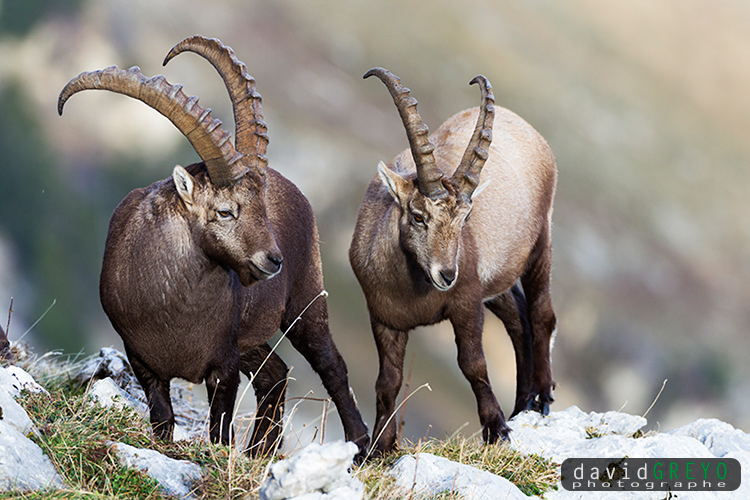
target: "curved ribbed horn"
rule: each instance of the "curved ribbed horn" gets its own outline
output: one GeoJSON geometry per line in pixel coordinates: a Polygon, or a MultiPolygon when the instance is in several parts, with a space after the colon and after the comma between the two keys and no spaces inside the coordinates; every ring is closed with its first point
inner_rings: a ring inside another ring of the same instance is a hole
{"type": "Polygon", "coordinates": [[[169,119],[187,138],[206,165],[211,182],[218,186],[230,185],[247,172],[247,167],[243,166],[242,155],[236,151],[229,140],[230,135],[220,127],[221,122],[210,117],[210,109],[199,106],[197,97],[187,97],[180,85],[170,85],[162,75],[146,78],[137,66],[124,71],[115,65],[101,70],[82,73],[71,80],[61,91],[58,101],[58,113],[62,115],[64,105],[72,95],[83,90],[96,89],[107,90],[132,97],[143,102],[169,119]]]}
{"type": "Polygon", "coordinates": [[[469,84],[479,84],[482,92],[482,102],[476,126],[462,159],[452,178],[454,184],[458,189],[459,195],[469,199],[479,183],[480,173],[488,157],[488,149],[492,140],[492,132],[494,120],[494,98],[491,85],[486,77],[479,75],[472,80],[469,84]]]}
{"type": "Polygon", "coordinates": [[[165,65],[174,57],[185,51],[193,52],[202,56],[206,59],[216,68],[225,84],[232,102],[235,125],[235,148],[248,158],[257,158],[256,164],[261,172],[265,172],[268,161],[265,155],[268,143],[267,126],[263,120],[261,95],[256,91],[254,78],[248,74],[246,65],[237,59],[232,49],[222,44],[220,40],[207,38],[200,35],[196,35],[187,38],[173,47],[165,58],[163,64],[165,65]]]}
{"type": "Polygon", "coordinates": [[[419,191],[424,195],[431,198],[443,197],[447,192],[441,181],[444,174],[437,166],[433,155],[434,147],[427,138],[429,131],[428,127],[422,120],[417,109],[417,100],[409,95],[410,90],[402,85],[400,79],[384,68],[373,68],[364,75],[364,79],[375,75],[386,85],[394,101],[406,130],[407,136],[416,166],[419,191]]]}

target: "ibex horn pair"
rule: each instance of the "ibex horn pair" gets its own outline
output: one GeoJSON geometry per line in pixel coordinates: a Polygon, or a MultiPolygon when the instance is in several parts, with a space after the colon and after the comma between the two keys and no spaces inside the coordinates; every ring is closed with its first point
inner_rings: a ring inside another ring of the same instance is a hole
{"type": "MultiPolygon", "coordinates": [[[[372,68],[363,77],[377,76],[387,87],[398,110],[406,131],[410,147],[416,166],[419,191],[425,196],[432,198],[439,198],[448,194],[442,182],[445,175],[443,171],[438,168],[433,155],[434,147],[428,140],[429,128],[421,118],[417,109],[417,100],[410,96],[410,90],[402,85],[400,79],[384,68],[372,68]]],[[[479,183],[479,175],[488,157],[488,149],[492,139],[492,130],[494,119],[494,97],[490,83],[486,77],[478,75],[469,84],[479,84],[482,92],[482,102],[479,115],[475,129],[459,165],[452,177],[452,182],[460,196],[470,198],[479,183]]]]}
{"type": "Polygon", "coordinates": [[[58,112],[62,115],[64,105],[72,95],[83,90],[102,89],[129,96],[143,102],[169,119],[190,142],[206,166],[212,183],[218,186],[232,185],[251,168],[256,168],[264,175],[267,163],[265,153],[268,142],[265,124],[262,119],[261,96],[256,92],[253,78],[247,74],[245,66],[235,58],[232,49],[223,46],[218,40],[195,36],[185,40],[173,48],[165,60],[164,64],[183,51],[191,51],[202,55],[217,69],[225,83],[232,99],[236,130],[236,150],[229,139],[231,135],[221,128],[221,121],[210,117],[211,109],[199,107],[197,96],[187,97],[180,85],[172,85],[161,75],[150,78],[145,77],[137,66],[127,70],[113,66],[97,71],[82,73],[70,81],[61,92],[58,101],[58,112]]]}
{"type": "Polygon", "coordinates": [[[267,134],[267,127],[262,114],[262,98],[255,88],[255,79],[248,74],[246,65],[237,59],[232,48],[223,45],[217,38],[209,39],[199,35],[195,35],[184,40],[173,47],[163,61],[164,66],[177,55],[186,51],[194,52],[204,57],[216,68],[225,84],[232,102],[235,125],[235,147],[245,155],[257,154],[257,166],[261,171],[265,171],[268,161],[265,153],[269,140],[267,134]]]}

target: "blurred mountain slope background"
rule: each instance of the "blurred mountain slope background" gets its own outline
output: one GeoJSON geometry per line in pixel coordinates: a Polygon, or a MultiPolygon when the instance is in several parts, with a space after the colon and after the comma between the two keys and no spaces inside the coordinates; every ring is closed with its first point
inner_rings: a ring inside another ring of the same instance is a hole
{"type": "MultiPolygon", "coordinates": [[[[179,1],[2,0],[0,12],[0,313],[11,296],[16,297],[10,337],[14,341],[56,300],[55,306],[26,337],[41,349],[94,352],[103,345],[122,346],[98,304],[98,275],[109,216],[128,191],[168,176],[173,165],[198,161],[189,144],[167,120],[134,99],[94,91],[71,98],[61,119],[56,112],[56,96],[68,80],[84,70],[139,65],[146,76],[162,73],[194,94],[232,129],[231,111],[225,88],[211,66],[195,55],[183,55],[162,69],[161,62],[172,45],[197,32],[231,45],[257,81],[271,140],[268,152],[271,165],[295,182],[309,197],[318,217],[333,333],[346,361],[366,419],[372,424],[377,360],[363,298],[346,259],[359,202],[379,160],[387,161],[408,145],[396,111],[382,83],[360,79],[371,66],[385,66],[404,79],[432,131],[454,112],[478,104],[478,90],[467,83],[479,72],[491,79],[498,104],[517,112],[546,136],[556,155],[560,174],[554,219],[553,296],[559,320],[559,335],[553,355],[558,410],[575,403],[586,410],[644,413],[666,378],[668,386],[648,417],[666,429],[702,417],[718,417],[747,430],[750,426],[750,334],[750,266],[750,169],[750,5],[740,1],[533,2],[479,0],[468,4],[446,0],[418,1],[179,1]]],[[[445,324],[413,333],[407,360],[411,390],[428,381],[434,391],[422,390],[407,403],[405,436],[451,433],[468,421],[467,433],[479,429],[472,394],[457,367],[451,329],[445,324]]],[[[504,408],[513,407],[514,365],[511,345],[496,318],[487,317],[485,344],[493,383],[504,408]]],[[[282,355],[294,369],[293,394],[325,393],[301,357],[284,343],[282,355]]],[[[319,403],[307,403],[313,413],[322,411],[319,403]]]]}

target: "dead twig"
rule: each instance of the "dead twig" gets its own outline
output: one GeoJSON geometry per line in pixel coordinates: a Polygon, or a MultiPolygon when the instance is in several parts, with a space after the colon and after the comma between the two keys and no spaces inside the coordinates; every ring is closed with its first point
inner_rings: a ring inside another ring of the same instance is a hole
{"type": "Polygon", "coordinates": [[[13,310],[13,299],[11,296],[10,302],[7,325],[5,331],[0,325],[0,360],[9,362],[12,365],[14,361],[12,353],[10,349],[10,343],[7,336],[7,332],[9,331],[11,317],[13,310]]]}

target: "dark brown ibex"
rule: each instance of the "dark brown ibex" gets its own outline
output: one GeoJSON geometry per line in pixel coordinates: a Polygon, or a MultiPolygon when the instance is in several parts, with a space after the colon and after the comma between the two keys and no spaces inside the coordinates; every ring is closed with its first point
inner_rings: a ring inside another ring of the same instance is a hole
{"type": "Polygon", "coordinates": [[[170,379],[179,377],[195,383],[206,382],[210,407],[210,439],[228,444],[240,370],[252,379],[258,402],[256,422],[249,449],[255,454],[267,452],[278,438],[285,395],[287,367],[266,343],[280,327],[319,375],[337,407],[348,439],[365,448],[370,438],[349,388],[346,366],[330,335],[325,297],[321,295],[323,282],[317,230],[310,204],[295,185],[267,165],[265,152],[268,141],[262,115],[261,98],[243,63],[218,40],[194,36],[173,47],[164,63],[183,51],[197,52],[216,67],[228,88],[233,105],[236,133],[236,149],[216,121],[177,85],[170,85],[161,75],[147,80],[136,67],[126,71],[114,67],[82,74],[70,81],[59,95],[59,113],[70,96],[85,89],[104,89],[136,98],[163,114],[187,137],[203,161],[185,168],[175,166],[172,177],[131,192],[115,210],[109,226],[100,283],[100,296],[104,310],[122,339],[132,367],[148,398],[151,422],[157,435],[165,439],[172,439],[174,420],[169,391],[170,379]]]}
{"type": "Polygon", "coordinates": [[[394,158],[388,166],[380,163],[377,176],[370,182],[359,213],[348,257],[365,295],[379,356],[374,453],[383,453],[394,446],[397,424],[392,417],[402,378],[404,356],[409,331],[417,326],[434,324],[447,319],[453,324],[458,352],[458,363],[475,394],[485,442],[492,443],[507,436],[510,428],[490,386],[482,344],[483,305],[503,320],[514,344],[517,367],[517,390],[514,414],[531,407],[548,413],[554,387],[550,365],[550,345],[556,322],[550,299],[550,221],[556,181],[556,168],[553,154],[544,139],[520,117],[504,108],[494,108],[494,99],[488,79],[480,75],[470,83],[478,83],[482,91],[482,106],[455,114],[430,136],[417,110],[417,102],[396,76],[382,68],[373,68],[364,77],[378,76],[390,91],[407,132],[410,148],[394,158]]]}

